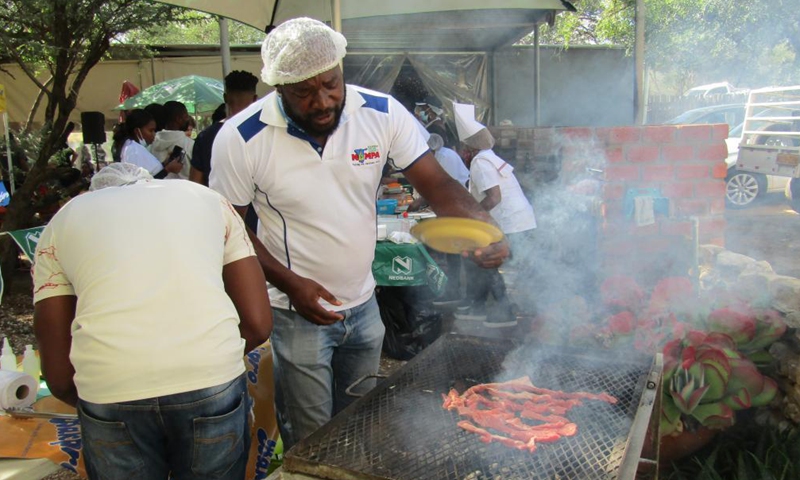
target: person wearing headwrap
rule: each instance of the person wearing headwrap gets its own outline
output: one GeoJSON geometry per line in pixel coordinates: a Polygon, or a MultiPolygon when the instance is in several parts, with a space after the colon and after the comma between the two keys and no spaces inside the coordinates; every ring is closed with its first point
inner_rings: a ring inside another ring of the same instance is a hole
{"type": "Polygon", "coordinates": [[[78,409],[84,458],[89,478],[141,478],[153,479],[194,478],[244,478],[250,442],[249,403],[243,355],[267,340],[273,326],[264,277],[242,221],[229,202],[204,186],[184,181],[154,180],[146,170],[130,163],[113,163],[92,176],[90,192],[77,196],[61,208],[45,228],[38,243],[33,274],[34,326],[44,377],[53,396],[78,409]]]}
{"type": "MultiPolygon", "coordinates": [[[[469,189],[474,198],[491,214],[511,244],[512,258],[521,269],[520,278],[531,273],[525,271],[528,267],[525,261],[516,262],[529,256],[527,249],[531,244],[529,236],[537,226],[532,205],[525,196],[513,172],[513,167],[493,152],[494,138],[486,127],[475,119],[474,105],[454,103],[456,125],[460,143],[459,154],[469,169],[469,189]]],[[[498,269],[472,269],[468,277],[467,297],[469,302],[459,308],[456,318],[484,321],[484,326],[489,328],[512,327],[518,324],[506,291],[505,283],[498,269]],[[490,292],[498,305],[489,313],[485,308],[490,292]]]]}
{"type": "MultiPolygon", "coordinates": [[[[440,216],[467,217],[492,222],[491,216],[454,180],[440,167],[427,145],[412,114],[394,97],[345,83],[340,64],[346,53],[346,38],[318,20],[299,18],[284,22],[267,35],[262,47],[262,79],[276,90],[224,123],[213,145],[210,187],[225,195],[241,213],[252,202],[260,220],[255,246],[268,283],[276,323],[272,339],[276,387],[276,403],[282,440],[287,449],[321,426],[353,400],[344,391],[360,377],[378,372],[384,330],[374,293],[375,283],[371,269],[376,243],[376,198],[383,170],[388,158],[440,216]]],[[[503,240],[468,255],[483,267],[498,267],[508,254],[508,245],[503,240]]],[[[375,386],[374,379],[360,384],[361,393],[375,386]]]]}

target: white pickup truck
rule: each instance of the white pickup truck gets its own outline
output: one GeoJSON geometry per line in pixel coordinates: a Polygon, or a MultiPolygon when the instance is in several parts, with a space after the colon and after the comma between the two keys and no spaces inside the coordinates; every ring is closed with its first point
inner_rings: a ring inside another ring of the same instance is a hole
{"type": "MultiPolygon", "coordinates": [[[[768,176],[777,177],[784,177],[788,179],[787,191],[794,188],[800,196],[800,159],[800,86],[754,89],[749,95],[736,162],[729,173],[729,178],[741,174],[742,178],[750,176],[756,179],[764,179],[768,176]]],[[[729,203],[739,195],[744,199],[747,195],[747,186],[743,183],[728,180],[726,193],[729,203]]],[[[796,204],[800,209],[800,197],[796,204]]]]}

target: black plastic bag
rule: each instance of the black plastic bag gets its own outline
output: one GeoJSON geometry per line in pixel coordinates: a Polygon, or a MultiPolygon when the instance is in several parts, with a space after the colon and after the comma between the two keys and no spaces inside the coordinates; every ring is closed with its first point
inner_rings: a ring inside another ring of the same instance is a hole
{"type": "Polygon", "coordinates": [[[436,311],[431,303],[434,297],[427,285],[419,287],[379,287],[376,292],[381,317],[386,329],[383,344],[383,351],[389,356],[398,360],[409,360],[438,338],[441,333],[442,325],[442,314],[436,311]]]}

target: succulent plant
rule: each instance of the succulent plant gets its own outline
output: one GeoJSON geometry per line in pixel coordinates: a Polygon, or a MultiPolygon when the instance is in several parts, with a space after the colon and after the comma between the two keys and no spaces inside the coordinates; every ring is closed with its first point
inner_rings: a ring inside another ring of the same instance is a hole
{"type": "MultiPolygon", "coordinates": [[[[724,428],[733,425],[735,418],[734,411],[768,404],[777,394],[777,385],[775,381],[763,375],[751,360],[739,351],[735,339],[726,333],[714,332],[689,331],[684,337],[668,342],[664,348],[665,365],[663,379],[663,390],[661,424],[661,435],[682,431],[686,425],[694,423],[712,428],[724,428]]],[[[751,328],[747,327],[743,329],[749,332],[751,328]]]]}

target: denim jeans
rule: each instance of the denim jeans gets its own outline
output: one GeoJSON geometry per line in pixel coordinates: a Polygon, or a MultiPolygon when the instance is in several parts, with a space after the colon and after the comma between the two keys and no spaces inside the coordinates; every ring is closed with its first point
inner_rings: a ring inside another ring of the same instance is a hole
{"type": "MultiPolygon", "coordinates": [[[[273,350],[276,405],[278,421],[285,450],[317,429],[355,399],[345,394],[345,390],[361,376],[378,373],[382,344],[385,328],[381,320],[377,302],[374,295],[366,302],[356,307],[339,312],[344,316],[344,320],[325,326],[313,324],[295,312],[282,309],[273,309],[274,326],[271,338],[273,350]]],[[[376,380],[372,379],[359,385],[355,392],[364,393],[374,387],[376,380]]]]}
{"type": "Polygon", "coordinates": [[[249,398],[244,374],[231,381],[218,386],[182,393],[136,401],[107,404],[97,404],[79,400],[78,410],[82,432],[84,457],[89,479],[127,480],[240,479],[244,478],[250,443],[249,416],[249,398]]]}

